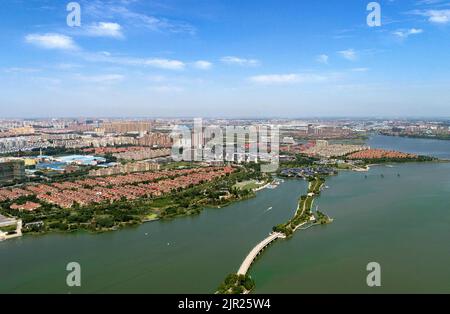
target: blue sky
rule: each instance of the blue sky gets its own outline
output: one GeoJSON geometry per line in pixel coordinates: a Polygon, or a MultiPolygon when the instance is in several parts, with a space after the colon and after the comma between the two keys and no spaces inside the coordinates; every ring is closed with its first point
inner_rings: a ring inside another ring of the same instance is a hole
{"type": "Polygon", "coordinates": [[[248,0],[244,1],[232,0],[78,0],[81,7],[81,27],[69,27],[66,22],[68,0],[4,0],[0,5],[0,117],[96,116],[136,116],[269,117],[354,116],[419,116],[450,117],[450,0],[381,0],[382,23],[381,27],[369,27],[366,22],[368,1],[356,0],[248,0]]]}

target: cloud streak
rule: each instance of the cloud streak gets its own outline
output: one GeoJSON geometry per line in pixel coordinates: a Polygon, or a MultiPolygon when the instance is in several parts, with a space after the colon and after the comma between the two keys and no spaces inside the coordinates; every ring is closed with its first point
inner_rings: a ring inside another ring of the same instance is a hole
{"type": "Polygon", "coordinates": [[[75,76],[75,78],[81,81],[89,83],[114,83],[122,81],[125,77],[123,75],[117,74],[108,74],[100,75],[88,76],[79,74],[75,76]]]}
{"type": "Polygon", "coordinates": [[[411,13],[422,16],[427,17],[429,22],[431,23],[438,24],[448,24],[450,21],[450,9],[444,9],[440,10],[416,10],[411,13]]]}
{"type": "Polygon", "coordinates": [[[349,60],[350,61],[354,61],[358,58],[357,53],[354,49],[348,49],[346,50],[338,51],[338,54],[345,59],[349,60]]]}
{"type": "Polygon", "coordinates": [[[250,81],[257,84],[268,85],[286,85],[298,83],[314,83],[326,81],[327,77],[315,74],[301,74],[291,73],[289,74],[277,74],[259,75],[250,77],[249,80],[250,81]]]}
{"type": "Polygon", "coordinates": [[[79,49],[71,37],[65,35],[54,33],[47,33],[45,34],[29,34],[25,36],[25,42],[32,44],[41,48],[48,49],[71,50],[75,50],[79,49]]]}
{"type": "Polygon", "coordinates": [[[329,56],[325,54],[321,54],[316,57],[316,61],[323,64],[328,64],[329,60],[329,56]]]}
{"type": "Polygon", "coordinates": [[[228,65],[234,65],[241,66],[252,67],[259,66],[260,64],[259,60],[254,59],[250,59],[242,58],[234,56],[226,56],[222,58],[221,57],[221,62],[228,65]]]}
{"type": "Polygon", "coordinates": [[[182,61],[173,59],[159,58],[135,58],[131,57],[115,56],[108,52],[91,53],[83,52],[79,54],[80,57],[89,62],[101,62],[114,64],[118,65],[129,66],[138,66],[160,68],[158,69],[174,70],[178,71],[186,68],[186,63],[182,61]]]}
{"type": "Polygon", "coordinates": [[[410,28],[412,29],[404,30],[398,30],[392,33],[396,36],[403,39],[407,38],[412,35],[417,35],[423,33],[423,31],[422,29],[410,28]]]}
{"type": "Polygon", "coordinates": [[[94,37],[102,37],[123,38],[124,36],[122,32],[122,26],[117,23],[101,22],[99,23],[95,23],[91,25],[89,25],[86,29],[86,35],[94,37]]]}
{"type": "Polygon", "coordinates": [[[200,60],[195,62],[194,61],[193,66],[194,68],[202,70],[208,70],[212,68],[212,63],[208,61],[200,60]]]}
{"type": "Polygon", "coordinates": [[[106,4],[97,0],[85,2],[83,6],[85,13],[97,19],[111,19],[120,18],[131,27],[147,28],[153,31],[176,33],[187,33],[192,35],[196,33],[196,28],[188,23],[180,21],[176,21],[169,19],[136,12],[131,10],[127,7],[130,3],[130,1],[122,1],[106,4]]]}

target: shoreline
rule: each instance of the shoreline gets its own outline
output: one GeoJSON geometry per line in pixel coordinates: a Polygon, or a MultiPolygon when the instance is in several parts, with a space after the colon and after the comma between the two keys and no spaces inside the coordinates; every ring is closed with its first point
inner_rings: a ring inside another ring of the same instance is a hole
{"type": "MultiPolygon", "coordinates": [[[[251,191],[253,193],[235,200],[227,201],[223,204],[216,206],[210,206],[206,205],[200,207],[200,212],[196,214],[187,213],[173,216],[169,217],[158,217],[151,219],[147,219],[137,222],[125,224],[121,226],[115,226],[111,228],[107,229],[99,230],[77,229],[71,230],[56,230],[41,232],[26,232],[22,234],[22,236],[9,239],[14,240],[23,238],[44,236],[55,234],[63,235],[67,234],[68,235],[72,234],[83,233],[91,235],[95,235],[112,232],[129,229],[129,228],[142,226],[142,225],[154,222],[161,221],[170,221],[175,219],[182,218],[190,217],[200,215],[204,210],[211,209],[221,209],[239,202],[248,200],[256,197],[256,193],[263,190],[262,188],[257,191],[251,191]]],[[[264,189],[271,184],[271,181],[264,186],[264,189]]],[[[1,242],[7,242],[5,241],[0,241],[1,242]]]]}
{"type": "Polygon", "coordinates": [[[252,191],[256,193],[257,192],[261,191],[265,189],[273,183],[271,182],[268,183],[263,186],[253,189],[252,191]]]}
{"type": "Polygon", "coordinates": [[[320,196],[320,194],[325,184],[326,180],[316,176],[313,180],[308,182],[307,195],[300,195],[294,215],[286,224],[274,227],[269,236],[254,246],[248,255],[246,256],[237,273],[228,275],[226,280],[232,276],[238,276],[241,280],[235,280],[234,283],[226,285],[224,282],[215,294],[235,294],[236,289],[242,291],[237,294],[248,294],[255,288],[255,284],[253,280],[248,274],[251,267],[267,247],[268,247],[279,239],[288,239],[292,237],[296,231],[309,229],[310,227],[332,223],[333,219],[324,214],[317,211],[318,217],[312,214],[312,209],[315,199],[320,196]],[[252,288],[250,289],[243,288],[240,282],[248,280],[252,282],[252,288]],[[307,219],[302,221],[297,224],[296,219],[307,219]],[[311,223],[307,228],[301,228],[307,224],[311,223]],[[285,230],[281,230],[281,226],[284,226],[285,230]],[[308,198],[312,198],[310,202],[308,203],[308,198]],[[245,272],[241,270],[245,268],[245,272]],[[320,182],[319,186],[316,185],[320,182]],[[301,214],[299,212],[301,208],[301,214]]]}
{"type": "MultiPolygon", "coordinates": [[[[0,211],[9,217],[20,218],[25,221],[22,228],[23,236],[31,235],[35,236],[56,233],[74,233],[80,231],[95,234],[114,231],[159,220],[167,220],[200,214],[204,210],[210,208],[222,208],[229,205],[255,196],[255,192],[248,190],[233,190],[233,184],[239,180],[258,179],[258,182],[270,184],[269,177],[265,175],[261,176],[253,169],[248,166],[233,170],[230,174],[222,175],[209,182],[200,181],[198,185],[191,184],[183,189],[172,190],[159,196],[146,197],[138,197],[131,200],[120,199],[116,202],[100,202],[84,206],[76,206],[72,208],[60,208],[50,204],[45,204],[37,211],[28,213],[23,211],[13,213],[10,207],[14,201],[10,200],[2,201],[0,211]],[[220,186],[220,194],[216,187],[220,186]]],[[[32,202],[37,197],[33,194],[28,197],[32,202]]]]}

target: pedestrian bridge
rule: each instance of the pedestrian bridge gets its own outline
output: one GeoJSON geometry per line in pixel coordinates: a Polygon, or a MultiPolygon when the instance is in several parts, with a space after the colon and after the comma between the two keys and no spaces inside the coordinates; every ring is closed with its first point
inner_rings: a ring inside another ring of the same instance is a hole
{"type": "Polygon", "coordinates": [[[243,262],[240,267],[237,274],[240,275],[246,275],[249,269],[255,260],[267,246],[269,246],[271,243],[280,238],[285,238],[286,236],[282,233],[276,232],[272,232],[269,236],[259,243],[252,249],[243,262]]]}

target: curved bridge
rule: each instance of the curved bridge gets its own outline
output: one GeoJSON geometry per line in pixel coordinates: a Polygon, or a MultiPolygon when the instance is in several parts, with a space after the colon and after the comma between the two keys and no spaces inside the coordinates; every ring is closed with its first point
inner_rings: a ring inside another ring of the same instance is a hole
{"type": "Polygon", "coordinates": [[[241,265],[239,269],[237,274],[240,275],[246,275],[249,269],[253,263],[254,261],[261,253],[266,247],[279,238],[285,238],[285,235],[283,233],[273,232],[266,238],[254,247],[247,256],[241,265]]]}

